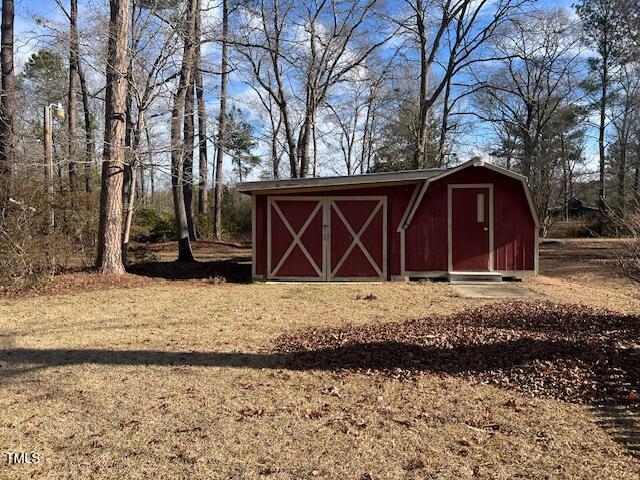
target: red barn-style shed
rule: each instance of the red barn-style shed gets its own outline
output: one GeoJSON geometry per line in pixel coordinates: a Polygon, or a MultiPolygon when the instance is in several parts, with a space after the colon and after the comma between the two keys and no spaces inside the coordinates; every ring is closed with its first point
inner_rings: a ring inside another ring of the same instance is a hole
{"type": "Polygon", "coordinates": [[[407,280],[417,278],[478,278],[498,280],[504,277],[521,278],[538,273],[538,220],[526,178],[508,170],[480,161],[469,161],[457,167],[339,177],[292,179],[243,183],[238,187],[241,192],[252,195],[253,275],[254,280],[363,281],[407,280]]]}

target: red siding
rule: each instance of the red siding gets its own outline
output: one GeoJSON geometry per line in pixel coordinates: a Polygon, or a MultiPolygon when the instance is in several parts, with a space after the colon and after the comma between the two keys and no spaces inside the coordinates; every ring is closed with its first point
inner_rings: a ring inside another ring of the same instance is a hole
{"type": "MultiPolygon", "coordinates": [[[[535,240],[535,225],[529,207],[524,189],[520,181],[485,168],[469,167],[431,184],[416,212],[411,224],[405,233],[406,262],[405,267],[408,272],[446,272],[448,268],[447,209],[447,189],[449,184],[493,183],[494,231],[494,269],[502,271],[534,270],[535,240]]],[[[422,185],[421,181],[400,185],[350,189],[331,189],[313,190],[297,193],[276,192],[276,196],[387,196],[387,224],[388,276],[400,275],[400,235],[396,230],[417,185],[422,185]]],[[[266,275],[266,257],[267,233],[266,216],[267,194],[256,194],[256,226],[255,269],[258,276],[266,275]]],[[[343,271],[358,276],[351,266],[345,266],[343,271]]],[[[381,252],[375,252],[376,261],[381,252]]],[[[364,266],[364,259],[359,259],[364,266]]]]}
{"type": "Polygon", "coordinates": [[[266,275],[266,253],[267,243],[266,200],[266,196],[262,195],[257,195],[255,201],[255,246],[255,258],[254,262],[256,275],[266,275]]]}
{"type": "Polygon", "coordinates": [[[419,272],[434,271],[447,271],[448,266],[447,239],[447,190],[449,184],[494,183],[494,270],[533,270],[535,250],[535,224],[530,211],[524,189],[520,181],[485,168],[469,167],[432,183],[427,190],[406,233],[406,270],[419,272]]]}
{"type": "Polygon", "coordinates": [[[535,266],[535,224],[530,212],[529,206],[521,183],[514,180],[506,179],[494,187],[496,199],[494,199],[494,270],[533,270],[535,266]]]}
{"type": "Polygon", "coordinates": [[[406,258],[405,269],[409,271],[448,271],[447,240],[447,184],[443,182],[436,182],[430,185],[417,210],[410,225],[405,234],[405,254],[406,258]]]}

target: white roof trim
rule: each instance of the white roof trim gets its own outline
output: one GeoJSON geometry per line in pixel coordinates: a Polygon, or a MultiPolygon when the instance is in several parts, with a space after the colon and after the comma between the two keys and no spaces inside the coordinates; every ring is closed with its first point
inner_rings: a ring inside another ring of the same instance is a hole
{"type": "Polygon", "coordinates": [[[425,180],[419,194],[413,203],[410,202],[403,216],[404,220],[400,222],[397,231],[405,230],[410,225],[415,214],[428,188],[429,184],[466,168],[471,167],[483,167],[489,169],[517,180],[521,181],[526,195],[532,217],[537,229],[540,226],[538,217],[526,177],[522,175],[486,162],[478,162],[470,160],[454,168],[442,172],[436,175],[430,177],[425,180]]]}
{"type": "Polygon", "coordinates": [[[426,169],[422,170],[417,170],[398,172],[365,174],[361,175],[326,177],[319,177],[273,180],[267,181],[247,182],[237,185],[238,192],[246,193],[271,190],[278,190],[317,187],[328,187],[350,185],[383,183],[398,182],[416,180],[423,180],[433,176],[436,176],[447,171],[442,169],[426,169]]]}
{"type": "Polygon", "coordinates": [[[400,232],[401,230],[401,226],[404,225],[411,208],[415,202],[416,199],[419,194],[424,183],[422,184],[418,183],[416,185],[401,219],[398,226],[397,231],[400,232]]]}

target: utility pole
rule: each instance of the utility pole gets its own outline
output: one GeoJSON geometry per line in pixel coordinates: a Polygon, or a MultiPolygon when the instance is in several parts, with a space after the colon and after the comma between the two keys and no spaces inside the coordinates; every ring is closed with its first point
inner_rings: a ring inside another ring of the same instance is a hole
{"type": "Polygon", "coordinates": [[[54,190],[53,173],[53,167],[52,144],[53,140],[52,135],[52,114],[57,118],[64,119],[64,109],[61,102],[55,104],[53,103],[44,107],[44,149],[45,171],[45,177],[47,184],[48,195],[50,204],[49,206],[50,212],[50,227],[52,230],[55,226],[55,215],[53,205],[54,190]]]}

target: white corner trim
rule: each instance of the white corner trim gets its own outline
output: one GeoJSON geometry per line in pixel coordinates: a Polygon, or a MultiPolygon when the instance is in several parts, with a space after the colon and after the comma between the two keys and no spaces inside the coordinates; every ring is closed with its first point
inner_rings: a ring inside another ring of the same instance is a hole
{"type": "Polygon", "coordinates": [[[431,182],[439,180],[447,176],[473,165],[473,161],[468,161],[456,167],[429,178],[425,180],[417,198],[411,207],[411,209],[404,223],[401,223],[401,227],[405,229],[410,225],[417,210],[431,182]]]}
{"type": "Polygon", "coordinates": [[[257,243],[256,245],[257,229],[256,221],[257,213],[257,200],[254,192],[252,195],[252,278],[256,278],[256,257],[257,243]]]}
{"type": "Polygon", "coordinates": [[[421,188],[417,197],[411,206],[409,213],[406,218],[404,222],[401,222],[399,226],[402,230],[406,230],[406,228],[410,225],[417,210],[419,205],[420,205],[430,183],[430,179],[426,179],[421,188]]]}
{"type": "Polygon", "coordinates": [[[534,237],[534,275],[538,276],[539,270],[539,228],[537,224],[534,229],[535,230],[534,237]]]}
{"type": "Polygon", "coordinates": [[[404,211],[397,228],[396,231],[400,233],[403,229],[402,226],[404,225],[407,218],[412,208],[415,203],[416,199],[420,192],[426,180],[421,183],[417,183],[412,194],[408,203],[404,211]]]}
{"type": "Polygon", "coordinates": [[[406,266],[406,237],[406,232],[403,228],[400,231],[400,276],[405,278],[406,266]]]}

